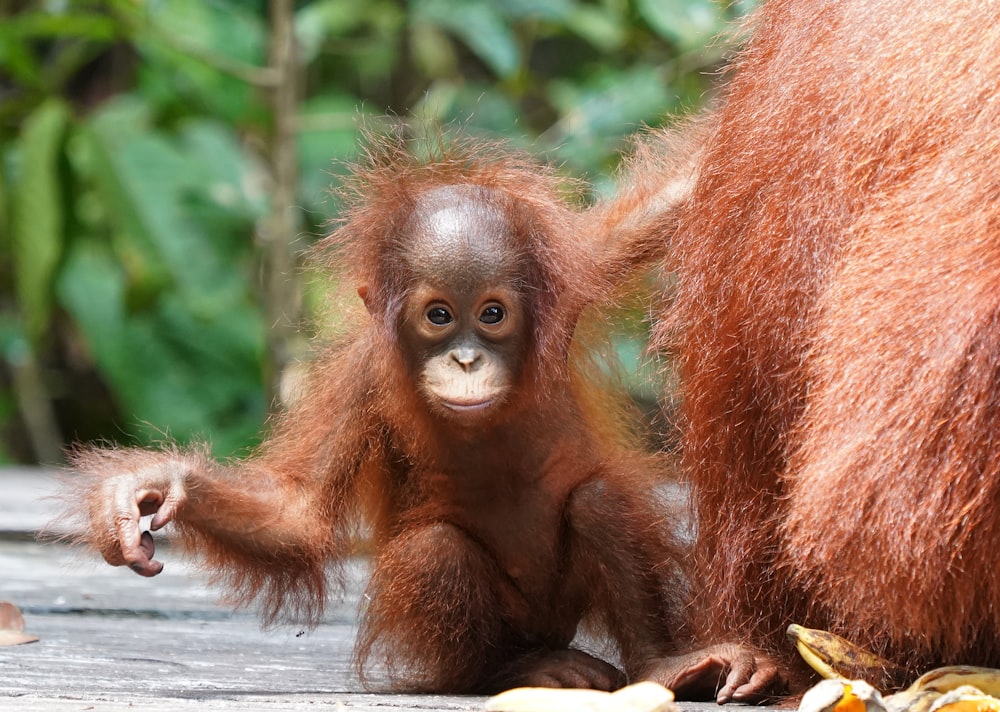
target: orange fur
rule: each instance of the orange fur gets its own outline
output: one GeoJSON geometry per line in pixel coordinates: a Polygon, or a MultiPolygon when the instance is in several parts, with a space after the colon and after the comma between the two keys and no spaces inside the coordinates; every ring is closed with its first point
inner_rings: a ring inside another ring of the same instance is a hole
{"type": "MultiPolygon", "coordinates": [[[[580,623],[595,624],[615,641],[626,676],[632,677],[673,648],[684,581],[669,533],[674,524],[649,494],[660,478],[656,461],[625,448],[607,424],[625,422],[616,412],[600,412],[593,404],[615,402],[584,392],[607,379],[591,377],[570,342],[582,310],[603,294],[604,259],[614,251],[582,240],[584,216],[569,204],[574,196],[548,168],[496,146],[458,145],[427,161],[414,158],[404,144],[388,141],[376,144],[348,187],[349,204],[342,223],[315,256],[330,269],[346,269],[370,308],[343,340],[323,351],[312,366],[292,407],[278,418],[267,441],[248,459],[219,465],[197,451],[82,450],[75,460],[89,516],[79,535],[113,563],[126,563],[147,576],[158,572],[149,538],[140,538],[137,516],[162,506],[177,527],[185,547],[222,580],[240,603],[259,601],[267,621],[287,610],[317,620],[327,595],[325,564],[343,561],[360,526],[370,531],[376,554],[357,650],[362,677],[374,663],[384,665],[399,688],[451,692],[484,692],[519,683],[611,686],[620,682],[616,669],[569,646],[580,623]],[[532,325],[526,363],[506,409],[484,426],[457,428],[429,408],[407,374],[398,333],[400,308],[410,296],[410,277],[404,270],[408,219],[425,192],[454,185],[475,185],[491,206],[500,206],[511,229],[505,246],[525,269],[515,278],[532,325]]],[[[615,256],[616,269],[623,272],[626,258],[615,256]]]]}
{"type": "Polygon", "coordinates": [[[1000,459],[996,439],[1000,421],[1000,8],[985,0],[848,0],[841,2],[770,0],[752,20],[753,38],[734,63],[722,107],[706,119],[692,196],[672,215],[680,229],[662,236],[670,242],[667,269],[678,277],[658,332],[659,347],[674,354],[681,384],[684,469],[694,483],[698,514],[699,629],[708,643],[734,639],[787,656],[783,632],[790,621],[830,629],[919,670],[938,662],[1000,666],[1000,574],[992,557],[1000,539],[1000,459]]]}

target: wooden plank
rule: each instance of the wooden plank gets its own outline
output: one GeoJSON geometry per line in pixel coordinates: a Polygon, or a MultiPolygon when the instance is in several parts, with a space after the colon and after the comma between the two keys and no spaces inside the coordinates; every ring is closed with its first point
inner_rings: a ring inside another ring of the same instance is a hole
{"type": "MultiPolygon", "coordinates": [[[[482,710],[484,697],[391,694],[366,691],[353,671],[351,659],[366,572],[364,560],[350,563],[344,600],[331,604],[320,626],[300,636],[301,628],[287,624],[263,632],[252,613],[231,611],[194,568],[158,539],[158,557],[166,563],[163,574],[148,580],[60,544],[35,542],[30,534],[51,520],[57,504],[42,498],[60,490],[50,471],[0,470],[0,600],[12,601],[25,615],[27,632],[41,637],[38,643],[0,648],[0,709],[22,712],[99,712],[128,709],[134,712],[205,710],[275,711],[298,710],[338,710],[368,712],[482,710]]],[[[717,705],[684,703],[684,712],[706,712],[717,705]]]]}
{"type": "Polygon", "coordinates": [[[94,556],[58,544],[34,542],[32,535],[51,521],[61,505],[48,498],[61,490],[53,471],[29,469],[0,469],[0,600],[9,600],[23,611],[28,631],[42,639],[37,643],[0,649],[0,709],[34,710],[129,709],[185,710],[190,708],[256,710],[314,709],[391,710],[480,710],[482,698],[386,695],[367,693],[353,671],[351,658],[365,569],[362,561],[349,565],[345,600],[331,604],[323,621],[313,632],[289,624],[262,631],[253,613],[232,611],[197,571],[159,538],[158,552],[165,565],[164,573],[150,580],[122,568],[109,567],[94,556]]]}
{"type": "Polygon", "coordinates": [[[54,519],[61,505],[52,498],[61,491],[57,470],[37,468],[10,468],[0,468],[0,535],[9,536],[39,531],[54,519]]]}
{"type": "Polygon", "coordinates": [[[356,630],[356,611],[364,569],[360,564],[352,566],[347,600],[332,606],[321,625],[310,633],[290,624],[263,632],[252,614],[235,612],[216,600],[216,595],[188,565],[164,555],[169,564],[160,576],[148,580],[85,558],[63,546],[23,541],[0,541],[0,598],[18,604],[26,619],[27,631],[42,638],[37,644],[0,648],[0,707],[16,701],[16,709],[79,710],[82,702],[101,710],[100,703],[142,709],[144,704],[157,704],[159,709],[183,709],[196,701],[202,709],[320,709],[341,703],[352,709],[423,709],[480,710],[482,698],[382,695],[366,693],[352,670],[351,651],[356,630]]]}

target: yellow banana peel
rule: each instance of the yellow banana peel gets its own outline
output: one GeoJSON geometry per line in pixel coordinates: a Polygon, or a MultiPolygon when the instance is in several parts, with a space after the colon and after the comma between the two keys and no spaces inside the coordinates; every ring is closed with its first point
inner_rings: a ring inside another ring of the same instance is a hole
{"type": "Polygon", "coordinates": [[[799,712],[1000,712],[1000,669],[971,666],[945,666],[928,671],[901,692],[884,697],[868,681],[881,681],[886,687],[902,677],[903,669],[831,633],[792,624],[786,633],[806,663],[825,679],[805,693],[799,707],[799,712]]]}
{"type": "Polygon", "coordinates": [[[586,689],[534,688],[517,688],[505,691],[487,700],[485,708],[486,712],[679,712],[672,691],[654,682],[646,681],[630,685],[612,693],[586,689]]]}
{"type": "Polygon", "coordinates": [[[810,667],[826,679],[863,679],[879,688],[891,685],[891,679],[900,675],[902,670],[890,662],[828,631],[807,628],[793,623],[787,629],[786,634],[793,643],[800,655],[810,667]]]}

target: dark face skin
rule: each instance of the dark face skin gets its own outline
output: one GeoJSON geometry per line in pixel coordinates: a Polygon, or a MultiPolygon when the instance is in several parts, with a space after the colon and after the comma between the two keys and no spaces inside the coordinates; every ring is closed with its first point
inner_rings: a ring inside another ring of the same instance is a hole
{"type": "Polygon", "coordinates": [[[412,236],[405,259],[417,278],[397,322],[398,339],[407,368],[432,411],[458,424],[478,424],[498,413],[511,394],[522,371],[530,337],[530,324],[523,297],[516,288],[517,260],[508,245],[509,223],[501,211],[468,188],[450,187],[428,192],[408,225],[412,236]]]}

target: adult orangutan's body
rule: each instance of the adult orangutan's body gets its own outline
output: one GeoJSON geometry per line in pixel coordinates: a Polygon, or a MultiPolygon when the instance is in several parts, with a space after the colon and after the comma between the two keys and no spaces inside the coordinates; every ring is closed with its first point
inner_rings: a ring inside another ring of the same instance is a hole
{"type": "MultiPolygon", "coordinates": [[[[721,108],[698,127],[699,157],[690,198],[675,215],[678,232],[658,230],[669,255],[666,266],[677,279],[657,332],[660,347],[675,355],[681,383],[684,469],[694,484],[699,522],[697,625],[705,643],[740,643],[672,681],[722,676],[719,699],[753,699],[775,681],[773,673],[751,679],[757,666],[785,657],[784,630],[789,621],[829,629],[917,671],[941,662],[1000,666],[1000,566],[1000,298],[1000,5],[984,0],[843,0],[772,0],[754,17],[752,40],[735,63],[721,108]]],[[[657,190],[662,175],[639,164],[617,210],[657,190]]],[[[645,150],[657,152],[656,136],[645,150]]]]}

